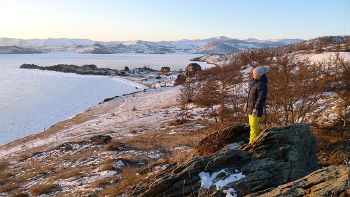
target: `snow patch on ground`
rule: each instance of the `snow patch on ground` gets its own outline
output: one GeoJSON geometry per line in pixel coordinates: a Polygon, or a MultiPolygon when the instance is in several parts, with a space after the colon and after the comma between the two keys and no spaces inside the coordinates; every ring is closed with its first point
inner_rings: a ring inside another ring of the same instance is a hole
{"type": "MultiPolygon", "coordinates": [[[[230,183],[237,181],[245,177],[242,172],[238,173],[228,174],[225,172],[225,169],[220,170],[222,171],[212,173],[211,175],[207,172],[201,172],[199,173],[201,185],[201,187],[208,189],[213,185],[215,185],[216,189],[218,190],[230,183]],[[222,175],[223,172],[225,174],[224,178],[221,178],[217,175],[222,175]]],[[[232,196],[237,196],[234,189],[232,188],[228,189],[230,190],[226,190],[223,192],[227,193],[227,197],[232,196]]]]}

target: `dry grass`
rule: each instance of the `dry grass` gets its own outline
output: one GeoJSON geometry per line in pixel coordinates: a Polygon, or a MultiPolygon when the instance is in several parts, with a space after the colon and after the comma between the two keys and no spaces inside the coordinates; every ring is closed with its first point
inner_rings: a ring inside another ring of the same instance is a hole
{"type": "Polygon", "coordinates": [[[9,192],[13,190],[18,189],[18,185],[14,182],[11,181],[10,183],[8,182],[0,187],[0,193],[5,192],[9,192]]]}
{"type": "Polygon", "coordinates": [[[107,178],[101,178],[103,179],[99,179],[92,183],[91,187],[94,188],[104,188],[105,186],[110,184],[110,180],[107,178]]]}
{"type": "Polygon", "coordinates": [[[192,154],[194,154],[190,151],[177,150],[173,152],[172,155],[169,156],[169,161],[172,162],[176,162],[181,163],[192,157],[192,154]]]}
{"type": "Polygon", "coordinates": [[[111,142],[106,145],[103,149],[103,151],[119,151],[124,149],[125,148],[125,144],[121,142],[114,140],[111,141],[111,142]]]}
{"type": "Polygon", "coordinates": [[[109,171],[114,170],[113,162],[116,160],[109,158],[105,160],[102,165],[103,165],[102,168],[103,171],[109,171]]]}
{"type": "MultiPolygon", "coordinates": [[[[122,143],[115,140],[111,141],[103,150],[108,151],[116,151],[121,152],[124,150],[138,150],[144,152],[143,156],[138,155],[137,157],[131,153],[123,154],[124,162],[128,163],[129,166],[123,169],[118,182],[105,187],[103,191],[97,195],[106,196],[108,195],[113,196],[120,195],[128,191],[136,184],[145,178],[148,174],[148,172],[152,172],[156,166],[162,166],[171,162],[181,162],[191,157],[192,152],[181,149],[175,149],[178,147],[186,147],[187,150],[191,150],[205,136],[212,131],[206,128],[194,129],[190,129],[196,124],[202,125],[204,121],[196,121],[196,122],[173,126],[160,125],[159,129],[134,136],[130,138],[123,139],[122,143]],[[149,158],[147,152],[155,151],[156,150],[164,153],[160,155],[160,158],[155,159],[149,158]],[[138,161],[142,161],[147,165],[140,166],[138,161]]],[[[111,159],[107,159],[103,164],[105,166],[101,169],[108,170],[112,169],[112,164],[115,160],[111,159]]]]}
{"type": "Polygon", "coordinates": [[[2,169],[2,171],[7,168],[10,164],[8,162],[4,161],[3,161],[1,162],[0,163],[0,169],[2,169]]]}
{"type": "Polygon", "coordinates": [[[150,150],[164,150],[171,151],[174,147],[185,146],[191,147],[199,141],[198,136],[202,137],[206,134],[201,133],[196,130],[188,129],[169,129],[165,128],[163,129],[159,129],[156,131],[150,132],[127,139],[123,142],[129,147],[132,147],[132,149],[145,150],[145,151],[150,150]],[[168,130],[173,130],[172,134],[169,136],[170,131],[168,130]]]}
{"type": "Polygon", "coordinates": [[[76,168],[66,168],[64,169],[63,169],[56,173],[55,176],[52,180],[52,181],[65,179],[72,178],[78,179],[79,178],[84,176],[85,175],[79,172],[82,169],[76,168]]]}
{"type": "Polygon", "coordinates": [[[348,139],[350,139],[350,133],[348,132],[344,133],[344,134],[341,138],[339,132],[333,130],[317,129],[313,129],[312,132],[316,135],[318,143],[317,146],[317,155],[319,162],[320,165],[322,166],[337,165],[341,165],[345,163],[343,162],[348,162],[350,161],[349,150],[349,143],[348,139]]]}
{"type": "Polygon", "coordinates": [[[344,136],[340,136],[340,133],[336,131],[332,130],[324,129],[312,129],[312,134],[313,132],[316,136],[318,141],[318,145],[321,146],[328,145],[328,144],[336,142],[340,140],[346,139],[350,139],[350,132],[346,132],[342,135],[344,136]]]}
{"type": "Polygon", "coordinates": [[[134,185],[144,179],[145,177],[144,175],[140,175],[136,172],[139,170],[131,167],[126,167],[123,171],[121,181],[115,184],[111,185],[101,192],[100,191],[99,196],[113,196],[120,195],[131,189],[134,185]]]}
{"type": "MultiPolygon", "coordinates": [[[[96,172],[107,171],[117,171],[118,174],[108,177],[104,177],[90,183],[86,183],[93,193],[98,188],[104,188],[97,196],[115,196],[126,192],[146,177],[150,172],[173,161],[182,161],[190,157],[190,152],[182,151],[185,149],[190,149],[196,145],[208,132],[204,129],[195,129],[197,125],[205,125],[206,121],[196,121],[196,122],[173,126],[169,126],[167,123],[159,124],[157,129],[153,130],[147,125],[141,125],[135,128],[137,135],[130,137],[122,137],[114,139],[106,144],[102,143],[95,144],[87,141],[77,142],[71,142],[72,145],[66,145],[52,148],[46,147],[45,150],[38,148],[35,152],[29,151],[25,153],[16,165],[10,165],[12,169],[8,172],[1,171],[0,176],[0,180],[4,180],[0,188],[0,192],[8,192],[13,196],[21,194],[26,195],[25,190],[33,196],[51,193],[60,190],[60,187],[67,187],[56,185],[59,181],[66,180],[69,182],[88,179],[93,176],[96,176],[96,172]],[[30,185],[37,180],[39,184],[31,186],[30,188],[23,188],[24,185],[30,185]],[[115,166],[115,163],[120,160],[126,165],[123,166],[115,166]],[[43,152],[43,156],[34,153],[39,151],[43,152]],[[143,173],[139,172],[145,168],[149,168],[143,173]],[[11,174],[16,174],[16,177],[10,178],[11,174]]],[[[56,192],[53,196],[68,196],[72,194],[66,191],[56,192]]],[[[91,194],[79,190],[75,194],[85,196],[91,194]]],[[[7,167],[7,163],[0,163],[3,170],[7,167]]],[[[63,125],[55,125],[51,129],[58,128],[63,125]]],[[[70,189],[77,188],[74,184],[70,189]]]]}
{"type": "Polygon", "coordinates": [[[20,192],[21,193],[12,194],[14,195],[10,194],[10,196],[19,197],[30,197],[30,195],[26,193],[20,192]]]}
{"type": "MultiPolygon", "coordinates": [[[[17,164],[11,166],[11,170],[8,170],[13,174],[17,176],[13,177],[10,177],[10,174],[3,171],[0,175],[0,180],[4,180],[4,181],[0,188],[0,192],[9,192],[15,194],[21,192],[18,188],[29,183],[33,181],[40,180],[40,181],[45,180],[47,184],[42,186],[34,186],[30,189],[35,193],[44,193],[51,188],[53,190],[57,189],[57,185],[53,184],[56,180],[72,178],[76,180],[82,177],[86,176],[85,172],[91,172],[91,166],[80,166],[79,168],[73,167],[58,167],[65,163],[69,164],[69,163],[73,164],[77,162],[82,161],[91,157],[94,156],[95,153],[93,149],[89,148],[90,149],[84,149],[76,154],[67,154],[61,151],[56,153],[58,155],[50,156],[44,156],[44,159],[42,159],[34,155],[28,156],[26,160],[22,160],[17,164]],[[39,187],[43,187],[42,191],[40,191],[39,187]],[[64,155],[63,157],[60,155],[64,155]]],[[[5,163],[0,165],[5,169],[5,163]]]]}
{"type": "Polygon", "coordinates": [[[10,175],[8,173],[4,172],[0,172],[0,186],[4,185],[5,184],[7,180],[10,175]]]}
{"type": "Polygon", "coordinates": [[[58,184],[54,184],[48,183],[50,184],[37,184],[30,187],[31,194],[32,193],[34,196],[38,196],[44,194],[48,194],[52,192],[59,191],[61,189],[59,185],[58,184]]]}
{"type": "Polygon", "coordinates": [[[5,172],[7,168],[10,164],[7,162],[1,162],[0,165],[0,170],[1,168],[0,175],[0,186],[1,186],[5,184],[7,180],[11,175],[10,173],[5,172]]]}

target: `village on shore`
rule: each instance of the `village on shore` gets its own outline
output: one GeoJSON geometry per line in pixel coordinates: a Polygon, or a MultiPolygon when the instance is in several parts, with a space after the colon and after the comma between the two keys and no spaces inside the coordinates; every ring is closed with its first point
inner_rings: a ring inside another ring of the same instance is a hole
{"type": "Polygon", "coordinates": [[[184,83],[187,77],[193,77],[198,71],[202,70],[201,66],[196,63],[191,63],[186,67],[185,71],[180,70],[178,71],[171,71],[171,67],[163,67],[158,71],[146,66],[138,68],[131,69],[126,65],[123,70],[112,69],[108,68],[99,68],[94,64],[88,64],[80,66],[69,64],[60,64],[52,66],[40,66],[33,64],[22,64],[19,68],[26,69],[34,69],[54,71],[60,72],[81,74],[82,75],[92,75],[115,76],[129,76],[133,77],[138,76],[142,73],[154,73],[153,78],[157,79],[161,79],[162,76],[167,77],[175,74],[176,76],[175,84],[179,85],[184,83]]]}

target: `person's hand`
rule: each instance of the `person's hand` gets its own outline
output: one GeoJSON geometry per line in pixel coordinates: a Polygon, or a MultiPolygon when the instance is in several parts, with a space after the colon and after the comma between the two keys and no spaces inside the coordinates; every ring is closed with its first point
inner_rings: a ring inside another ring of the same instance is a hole
{"type": "Polygon", "coordinates": [[[247,110],[247,104],[246,102],[243,108],[243,111],[246,112],[247,110]]]}
{"type": "Polygon", "coordinates": [[[253,109],[252,116],[254,117],[258,117],[258,111],[255,109],[253,109]]]}

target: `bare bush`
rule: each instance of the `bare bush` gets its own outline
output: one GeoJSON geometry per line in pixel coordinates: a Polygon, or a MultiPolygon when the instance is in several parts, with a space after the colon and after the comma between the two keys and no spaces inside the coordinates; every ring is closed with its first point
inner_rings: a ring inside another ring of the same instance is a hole
{"type": "Polygon", "coordinates": [[[180,125],[185,123],[189,121],[190,115],[190,113],[188,107],[185,106],[187,105],[182,105],[179,112],[177,113],[175,117],[175,122],[174,120],[173,125],[180,125]]]}
{"type": "Polygon", "coordinates": [[[326,89],[326,84],[322,83],[325,76],[322,69],[317,64],[313,64],[307,60],[295,60],[295,56],[286,56],[277,58],[269,72],[270,80],[269,84],[268,107],[269,105],[268,111],[269,121],[276,123],[279,125],[284,125],[305,122],[306,115],[316,108],[317,101],[321,99],[326,89]]]}
{"type": "Polygon", "coordinates": [[[332,63],[333,64],[333,68],[332,77],[333,83],[332,90],[338,94],[338,96],[341,100],[341,102],[339,106],[339,110],[337,111],[339,119],[339,121],[341,124],[341,128],[339,129],[340,135],[342,137],[344,132],[349,130],[350,124],[349,126],[350,120],[350,62],[346,62],[337,54],[332,63]]]}
{"type": "Polygon", "coordinates": [[[199,84],[195,82],[197,81],[191,80],[187,80],[183,85],[183,86],[180,90],[181,92],[179,96],[180,96],[181,103],[184,103],[182,104],[193,102],[193,101],[196,96],[198,90],[198,86],[199,84]]]}

